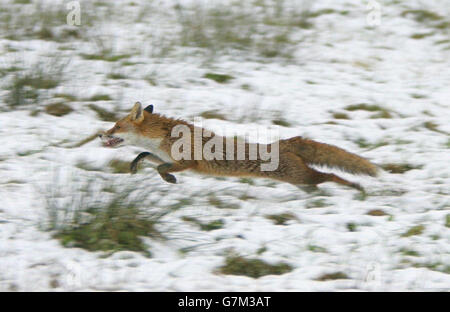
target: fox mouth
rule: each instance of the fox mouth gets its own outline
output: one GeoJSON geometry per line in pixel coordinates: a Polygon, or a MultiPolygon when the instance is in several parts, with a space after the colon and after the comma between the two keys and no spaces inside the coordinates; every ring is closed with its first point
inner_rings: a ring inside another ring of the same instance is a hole
{"type": "Polygon", "coordinates": [[[103,145],[107,147],[113,147],[118,145],[124,141],[123,139],[116,137],[112,137],[114,138],[109,138],[105,141],[104,141],[103,145]]]}

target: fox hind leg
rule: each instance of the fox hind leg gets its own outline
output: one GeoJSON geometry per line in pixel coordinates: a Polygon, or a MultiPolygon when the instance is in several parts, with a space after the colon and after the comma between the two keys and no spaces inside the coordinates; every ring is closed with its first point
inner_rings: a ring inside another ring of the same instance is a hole
{"type": "Polygon", "coordinates": [[[333,182],[357,189],[363,192],[365,191],[359,184],[351,182],[331,173],[323,173],[308,166],[303,160],[303,159],[291,153],[286,156],[284,160],[286,164],[283,171],[277,173],[274,177],[282,181],[293,184],[305,191],[311,193],[317,189],[317,185],[326,182],[333,182]]]}

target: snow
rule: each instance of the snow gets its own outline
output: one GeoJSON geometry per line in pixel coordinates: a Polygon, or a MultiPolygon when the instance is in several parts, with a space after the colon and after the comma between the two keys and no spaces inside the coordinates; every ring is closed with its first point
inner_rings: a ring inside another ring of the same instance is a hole
{"type": "MultiPolygon", "coordinates": [[[[314,2],[313,9],[332,8],[337,12],[350,11],[347,15],[332,13],[313,18],[313,28],[299,31],[293,60],[272,59],[260,61],[247,57],[220,56],[210,64],[187,48],[176,48],[177,57],[155,59],[148,56],[156,40],[148,33],[165,39],[175,23],[170,0],[151,4],[151,19],[133,23],[126,19],[145,2],[136,0],[134,8],[125,1],[116,1],[113,9],[127,8],[91,32],[110,38],[114,52],[134,55],[125,60],[139,64],[130,66],[80,58],[80,53],[95,53],[95,46],[81,40],[72,42],[73,49],[60,51],[71,60],[64,71],[65,77],[54,93],[73,93],[79,100],[69,104],[76,110],[61,118],[41,112],[38,116],[30,116],[31,106],[0,112],[0,199],[0,290],[39,291],[348,291],[450,290],[450,228],[444,224],[450,212],[450,159],[448,155],[450,126],[450,45],[435,43],[449,38],[449,29],[439,30],[400,13],[410,9],[430,10],[449,19],[447,1],[379,1],[383,10],[379,27],[368,27],[366,4],[349,1],[322,0],[314,2]],[[235,178],[217,179],[185,172],[176,174],[178,185],[167,184],[150,168],[142,167],[136,176],[109,173],[107,165],[111,159],[130,161],[142,150],[138,148],[104,149],[98,139],[76,148],[69,147],[101,129],[109,129],[113,123],[101,121],[88,107],[90,96],[104,93],[118,100],[94,103],[124,116],[136,101],[155,105],[155,111],[168,116],[190,120],[206,111],[216,110],[227,120],[203,119],[203,126],[219,133],[232,129],[239,134],[260,127],[273,127],[272,120],[282,117],[290,127],[277,127],[282,138],[300,135],[339,146],[368,158],[377,164],[406,163],[419,167],[401,174],[382,173],[377,179],[338,173],[364,186],[370,196],[360,201],[357,191],[329,183],[320,186],[321,194],[307,194],[290,185],[259,180],[250,185],[235,178]],[[167,240],[144,239],[152,253],[151,259],[135,252],[123,251],[104,258],[103,253],[65,247],[41,226],[46,222],[45,190],[59,171],[67,177],[60,190],[70,196],[70,178],[86,180],[91,176],[148,190],[160,209],[189,198],[192,203],[166,215],[159,227],[167,240]],[[230,250],[249,258],[257,258],[271,263],[286,262],[295,268],[289,273],[258,278],[219,274],[218,270],[230,250]],[[362,103],[380,105],[392,113],[391,119],[372,119],[373,112],[344,110],[347,106],[362,103]],[[205,222],[222,218],[225,224],[222,229],[207,231],[181,219],[185,215],[205,222]],[[277,226],[264,216],[282,213],[291,213],[298,219],[277,226]],[[229,74],[235,78],[228,83],[220,84],[202,77],[209,72],[229,74]],[[227,203],[238,204],[239,208],[218,208],[207,201],[211,194],[227,203]],[[345,280],[318,281],[318,276],[343,271],[349,278],[345,280]],[[423,234],[406,237],[402,236],[410,227],[424,225],[423,234]],[[128,77],[122,80],[107,79],[112,69],[128,77]],[[98,171],[88,172],[76,166],[83,161],[98,171]],[[345,112],[351,119],[333,119],[333,112],[345,112]],[[382,209],[387,216],[369,216],[367,211],[382,209]],[[435,32],[421,39],[412,39],[411,34],[435,32]],[[158,85],[151,85],[143,79],[154,74],[158,85]],[[404,249],[417,251],[418,257],[401,254],[404,249]],[[355,142],[362,138],[372,146],[365,148],[355,142]],[[309,246],[320,246],[325,252],[310,251],[309,246]],[[425,127],[424,122],[434,123],[438,131],[425,127]],[[350,222],[357,225],[353,232],[346,227],[350,222]],[[318,199],[324,202],[323,208],[314,204],[318,199]],[[383,141],[389,144],[381,146],[373,145],[383,141]],[[253,198],[242,200],[244,194],[253,198]]],[[[17,60],[26,69],[37,60],[54,54],[63,43],[40,40],[11,40],[3,38],[0,42],[0,64],[14,64],[17,60]]],[[[0,107],[4,107],[6,82],[4,78],[0,95],[0,107]]]]}

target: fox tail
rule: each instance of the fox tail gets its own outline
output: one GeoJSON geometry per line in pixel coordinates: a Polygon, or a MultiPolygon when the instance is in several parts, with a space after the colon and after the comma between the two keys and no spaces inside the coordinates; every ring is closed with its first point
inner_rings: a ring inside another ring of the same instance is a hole
{"type": "Polygon", "coordinates": [[[378,172],[378,167],[364,158],[335,146],[306,139],[299,137],[295,137],[287,140],[289,145],[292,149],[292,152],[302,158],[304,162],[308,164],[321,165],[340,169],[353,174],[363,174],[371,176],[376,176],[378,172]]]}

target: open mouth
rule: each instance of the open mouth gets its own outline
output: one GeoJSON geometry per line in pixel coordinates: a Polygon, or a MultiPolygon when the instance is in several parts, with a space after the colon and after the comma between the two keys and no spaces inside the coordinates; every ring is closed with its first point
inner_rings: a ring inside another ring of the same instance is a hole
{"type": "Polygon", "coordinates": [[[104,141],[103,145],[107,147],[113,147],[119,144],[124,141],[123,139],[116,137],[112,137],[114,138],[110,138],[105,141],[104,141]]]}

